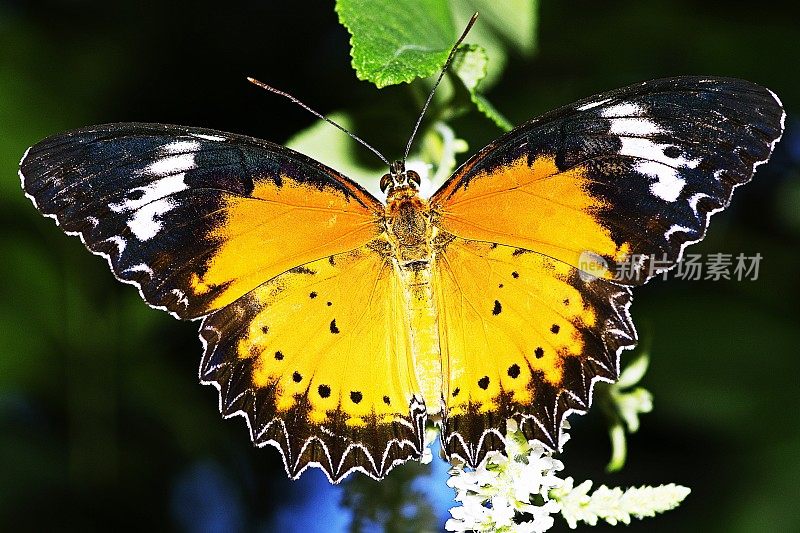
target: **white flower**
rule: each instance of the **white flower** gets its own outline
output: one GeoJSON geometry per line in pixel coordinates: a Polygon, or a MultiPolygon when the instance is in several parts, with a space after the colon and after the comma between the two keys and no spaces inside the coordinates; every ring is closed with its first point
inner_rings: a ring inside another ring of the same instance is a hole
{"type": "Polygon", "coordinates": [[[675,508],[690,492],[688,488],[672,484],[655,487],[636,487],[625,490],[600,486],[592,495],[588,495],[592,482],[587,480],[573,488],[573,479],[569,476],[560,488],[553,490],[552,497],[560,504],[561,513],[571,528],[576,528],[578,522],[583,522],[595,526],[600,518],[612,525],[619,523],[629,524],[632,517],[638,518],[651,517],[658,513],[675,508]]]}
{"type": "Polygon", "coordinates": [[[593,483],[588,480],[575,487],[572,477],[559,478],[557,473],[563,469],[563,464],[552,457],[552,453],[537,442],[527,442],[513,421],[509,421],[505,440],[506,454],[492,451],[476,469],[466,469],[462,466],[453,467],[447,485],[456,490],[455,500],[461,504],[450,510],[451,517],[444,526],[449,531],[490,531],[522,533],[543,533],[554,525],[554,515],[560,513],[571,528],[576,528],[579,521],[595,526],[600,518],[611,524],[630,523],[631,517],[642,518],[674,508],[688,495],[689,489],[675,485],[623,489],[600,486],[593,494],[588,495],[593,483]]]}
{"type": "Polygon", "coordinates": [[[507,527],[511,527],[513,523],[513,519],[515,514],[515,510],[511,500],[504,496],[497,495],[491,498],[491,511],[489,514],[490,521],[494,523],[495,528],[507,527]]]}
{"type": "Polygon", "coordinates": [[[592,513],[587,507],[591,499],[587,494],[591,487],[592,481],[588,480],[573,488],[573,478],[568,476],[560,488],[554,492],[554,496],[558,499],[560,506],[561,513],[567,522],[570,528],[574,529],[579,521],[583,521],[590,525],[596,525],[597,521],[597,515],[592,513]]]}
{"type": "Polygon", "coordinates": [[[468,530],[485,531],[544,532],[552,527],[553,519],[551,515],[560,512],[557,502],[549,500],[549,490],[560,486],[562,482],[554,473],[563,468],[562,463],[552,458],[550,453],[540,443],[528,443],[511,420],[506,437],[506,455],[498,452],[491,452],[475,470],[466,470],[462,467],[455,467],[447,484],[456,490],[456,500],[463,505],[451,509],[452,518],[446,522],[446,529],[453,531],[464,531],[468,530]],[[545,502],[537,506],[531,502],[537,497],[545,502]]]}

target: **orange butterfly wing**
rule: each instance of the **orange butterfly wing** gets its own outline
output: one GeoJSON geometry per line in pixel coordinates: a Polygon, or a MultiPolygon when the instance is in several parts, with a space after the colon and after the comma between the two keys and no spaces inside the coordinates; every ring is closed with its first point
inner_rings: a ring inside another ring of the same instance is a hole
{"type": "Polygon", "coordinates": [[[479,464],[487,452],[501,448],[507,419],[515,419],[528,438],[537,439],[553,448],[558,448],[561,419],[571,409],[586,410],[590,404],[592,384],[598,379],[614,381],[618,374],[618,355],[620,350],[635,344],[636,334],[627,310],[631,300],[630,289],[581,275],[578,270],[564,263],[534,252],[521,253],[517,248],[491,243],[455,238],[438,257],[436,263],[439,310],[440,343],[445,373],[443,443],[448,454],[459,457],[471,466],[479,464]]]}
{"type": "Polygon", "coordinates": [[[784,112],[774,93],[751,83],[732,79],[690,77],[651,81],[596,96],[546,114],[519,127],[477,154],[458,170],[430,200],[433,223],[453,239],[437,256],[441,348],[445,370],[443,438],[447,451],[476,466],[489,450],[501,449],[506,419],[515,418],[526,436],[559,448],[561,422],[570,410],[586,411],[591,401],[591,385],[596,379],[617,380],[620,349],[634,345],[636,335],[627,313],[629,288],[676,264],[685,246],[704,237],[710,215],[728,206],[734,187],[750,180],[757,165],[768,158],[783,129],[784,112]],[[588,271],[586,258],[599,260],[607,268],[588,271]]]}
{"type": "Polygon", "coordinates": [[[39,209],[68,233],[77,234],[91,251],[105,257],[118,279],[136,285],[147,302],[183,318],[203,318],[200,335],[206,347],[199,375],[203,382],[218,386],[221,410],[225,415],[244,414],[256,444],[272,443],[283,452],[287,472],[295,478],[310,464],[321,466],[334,482],[356,468],[379,478],[400,461],[421,455],[424,424],[408,353],[406,327],[382,236],[383,205],[358,185],[310,158],[266,141],[210,130],[153,124],[110,124],[54,136],[33,146],[22,159],[20,173],[25,191],[39,209]]]}
{"type": "Polygon", "coordinates": [[[203,129],[164,125],[131,123],[95,126],[47,138],[29,149],[20,164],[23,188],[40,211],[53,218],[66,233],[78,234],[91,252],[104,256],[119,280],[136,285],[149,305],[167,309],[180,318],[196,318],[227,305],[269,279],[297,265],[362,246],[380,233],[380,217],[384,207],[363,188],[314,160],[276,144],[244,136],[203,129]]]}
{"type": "Polygon", "coordinates": [[[309,464],[319,465],[335,483],[355,469],[380,479],[396,464],[422,454],[425,411],[415,394],[419,389],[412,366],[399,285],[388,257],[378,241],[361,248],[302,265],[273,278],[234,303],[204,319],[200,332],[206,346],[200,372],[201,380],[219,387],[221,411],[227,416],[244,414],[255,444],[273,444],[281,449],[289,476],[298,477],[309,464]]]}
{"type": "Polygon", "coordinates": [[[650,81],[601,94],[543,115],[519,127],[482,150],[461,167],[430,200],[440,228],[461,238],[500,243],[544,254],[579,268],[585,253],[602,258],[609,268],[603,277],[631,285],[640,284],[677,261],[686,245],[704,238],[710,215],[728,206],[735,187],[750,180],[757,165],[768,159],[782,132],[785,113],[773,92],[752,83],[736,79],[685,77],[650,81]],[[635,262],[635,270],[619,277],[631,261],[635,262]]]}

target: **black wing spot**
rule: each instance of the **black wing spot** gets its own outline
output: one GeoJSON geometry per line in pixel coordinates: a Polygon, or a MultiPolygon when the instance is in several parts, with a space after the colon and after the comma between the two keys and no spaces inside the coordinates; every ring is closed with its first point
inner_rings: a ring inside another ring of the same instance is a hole
{"type": "Polygon", "coordinates": [[[484,377],[478,380],[478,386],[482,389],[486,390],[488,388],[490,380],[488,376],[484,376],[484,377]]]}
{"type": "Polygon", "coordinates": [[[681,154],[681,149],[676,146],[669,146],[665,148],[664,147],[663,153],[668,157],[672,158],[676,158],[680,156],[681,154]]]}
{"type": "Polygon", "coordinates": [[[319,295],[316,292],[312,291],[309,295],[310,298],[313,299],[317,297],[319,295]]]}
{"type": "Polygon", "coordinates": [[[512,378],[517,378],[520,374],[520,369],[519,365],[515,363],[510,366],[507,371],[508,375],[512,378]]]}
{"type": "Polygon", "coordinates": [[[300,266],[292,268],[287,272],[295,274],[316,275],[316,271],[315,271],[303,266],[300,266]]]}
{"type": "Polygon", "coordinates": [[[265,325],[261,327],[261,332],[264,334],[268,333],[269,329],[269,327],[265,325]]]}
{"type": "Polygon", "coordinates": [[[512,275],[512,277],[516,279],[519,278],[519,273],[517,271],[513,271],[511,275],[512,275]]]}
{"type": "Polygon", "coordinates": [[[355,403],[357,404],[361,402],[363,398],[362,393],[358,391],[351,391],[350,395],[350,399],[355,403]]]}
{"type": "Polygon", "coordinates": [[[328,301],[326,305],[328,306],[332,306],[332,302],[330,301],[328,301]]]}
{"type": "Polygon", "coordinates": [[[284,359],[284,356],[281,351],[276,351],[274,355],[274,358],[279,361],[284,359]]]}
{"type": "Polygon", "coordinates": [[[536,358],[539,359],[543,357],[544,355],[544,351],[541,347],[537,347],[534,352],[536,358]]]}
{"type": "Polygon", "coordinates": [[[495,300],[494,305],[492,312],[493,315],[499,315],[502,311],[502,307],[501,303],[497,300],[495,300]]]}
{"type": "Polygon", "coordinates": [[[570,302],[568,298],[567,298],[565,299],[564,299],[562,303],[564,304],[562,305],[569,306],[570,302]]]}
{"type": "Polygon", "coordinates": [[[334,319],[333,319],[330,324],[330,330],[332,334],[336,334],[340,333],[340,331],[336,324],[336,320],[334,319]]]}
{"type": "Polygon", "coordinates": [[[327,398],[331,395],[331,390],[329,386],[323,384],[318,387],[318,392],[321,398],[327,398]]]}
{"type": "Polygon", "coordinates": [[[126,199],[129,200],[135,201],[139,200],[144,197],[145,191],[142,189],[138,188],[131,191],[126,195],[126,199]]]}
{"type": "Polygon", "coordinates": [[[329,256],[328,260],[331,266],[335,266],[335,260],[333,256],[329,256]]]}
{"type": "Polygon", "coordinates": [[[551,332],[555,334],[557,334],[560,330],[560,326],[557,324],[553,324],[550,329],[551,332]]]}
{"type": "Polygon", "coordinates": [[[504,286],[501,282],[498,286],[498,288],[503,288],[504,286]]]}
{"type": "Polygon", "coordinates": [[[391,401],[389,397],[387,396],[383,396],[383,401],[386,405],[390,405],[391,403],[391,401]]]}
{"type": "Polygon", "coordinates": [[[456,397],[460,392],[460,388],[456,387],[453,391],[452,393],[452,397],[456,397]]]}
{"type": "Polygon", "coordinates": [[[298,383],[302,381],[302,376],[299,372],[295,371],[292,376],[293,381],[296,383],[298,383]]]}

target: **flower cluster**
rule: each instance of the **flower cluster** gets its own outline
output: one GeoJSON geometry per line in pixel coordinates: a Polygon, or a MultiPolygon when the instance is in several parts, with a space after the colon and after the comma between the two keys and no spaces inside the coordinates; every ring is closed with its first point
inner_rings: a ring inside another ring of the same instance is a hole
{"type": "Polygon", "coordinates": [[[643,518],[674,508],[689,494],[690,489],[672,484],[658,487],[644,487],[627,489],[600,487],[590,495],[591,481],[586,481],[575,487],[572,477],[562,479],[556,474],[563,469],[563,464],[552,457],[552,453],[537,442],[528,442],[513,422],[509,420],[506,438],[506,454],[493,451],[477,469],[469,469],[459,466],[453,468],[447,485],[456,490],[455,500],[461,504],[449,510],[452,516],[444,525],[448,531],[489,531],[531,533],[548,531],[554,524],[554,515],[561,514],[572,529],[580,522],[595,525],[601,518],[610,524],[629,523],[632,517],[643,518]]]}
{"type": "Polygon", "coordinates": [[[567,477],[561,486],[552,491],[551,496],[560,504],[560,512],[571,528],[576,529],[578,521],[582,521],[593,526],[601,519],[612,525],[620,523],[629,524],[632,517],[639,518],[652,517],[659,513],[674,509],[690,492],[689,488],[673,484],[651,487],[646,486],[630,488],[624,491],[619,488],[609,488],[601,484],[591,495],[587,494],[593,483],[588,479],[574,488],[572,477],[567,477]]]}

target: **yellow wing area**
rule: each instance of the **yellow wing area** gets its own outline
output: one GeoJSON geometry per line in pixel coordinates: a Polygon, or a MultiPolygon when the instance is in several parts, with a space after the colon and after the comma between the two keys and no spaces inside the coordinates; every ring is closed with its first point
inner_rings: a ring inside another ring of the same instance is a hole
{"type": "Polygon", "coordinates": [[[456,238],[437,256],[436,276],[440,339],[445,376],[443,442],[448,453],[477,466],[489,450],[501,449],[507,419],[514,417],[530,440],[534,438],[557,448],[561,421],[568,409],[585,410],[589,405],[592,382],[596,379],[616,380],[619,349],[635,343],[635,332],[627,312],[631,291],[598,278],[582,277],[574,267],[541,254],[524,251],[514,247],[456,238]]]}
{"type": "Polygon", "coordinates": [[[223,194],[219,211],[215,215],[219,220],[203,238],[215,244],[205,263],[205,269],[199,273],[193,273],[190,279],[190,289],[195,296],[206,297],[208,309],[213,310],[226,306],[262,283],[296,266],[361,246],[376,237],[380,231],[379,222],[382,206],[365,192],[347,182],[335,182],[338,187],[322,186],[318,183],[296,181],[285,174],[276,178],[255,179],[253,192],[247,196],[223,194]]]}
{"type": "MultiPolygon", "coordinates": [[[[630,250],[630,243],[616,244],[609,229],[598,222],[597,211],[606,206],[589,192],[590,179],[585,165],[579,165],[564,171],[559,171],[553,156],[541,155],[530,161],[526,154],[513,161],[473,173],[469,166],[455,176],[431,198],[431,206],[437,217],[437,224],[444,230],[465,239],[500,243],[518,248],[536,251],[572,266],[579,267],[585,262],[585,251],[621,264],[626,259],[630,250]],[[460,177],[469,174],[467,181],[460,177]]],[[[606,270],[600,273],[605,279],[613,279],[613,272],[606,270]]]]}
{"type": "Polygon", "coordinates": [[[297,477],[309,463],[321,466],[335,483],[355,467],[378,479],[397,463],[421,455],[425,409],[415,395],[418,389],[410,361],[407,320],[403,315],[402,294],[381,240],[349,251],[304,264],[266,282],[241,299],[204,319],[200,333],[208,344],[201,368],[201,380],[219,384],[223,414],[246,414],[255,443],[271,443],[281,450],[290,476],[297,477]]]}

